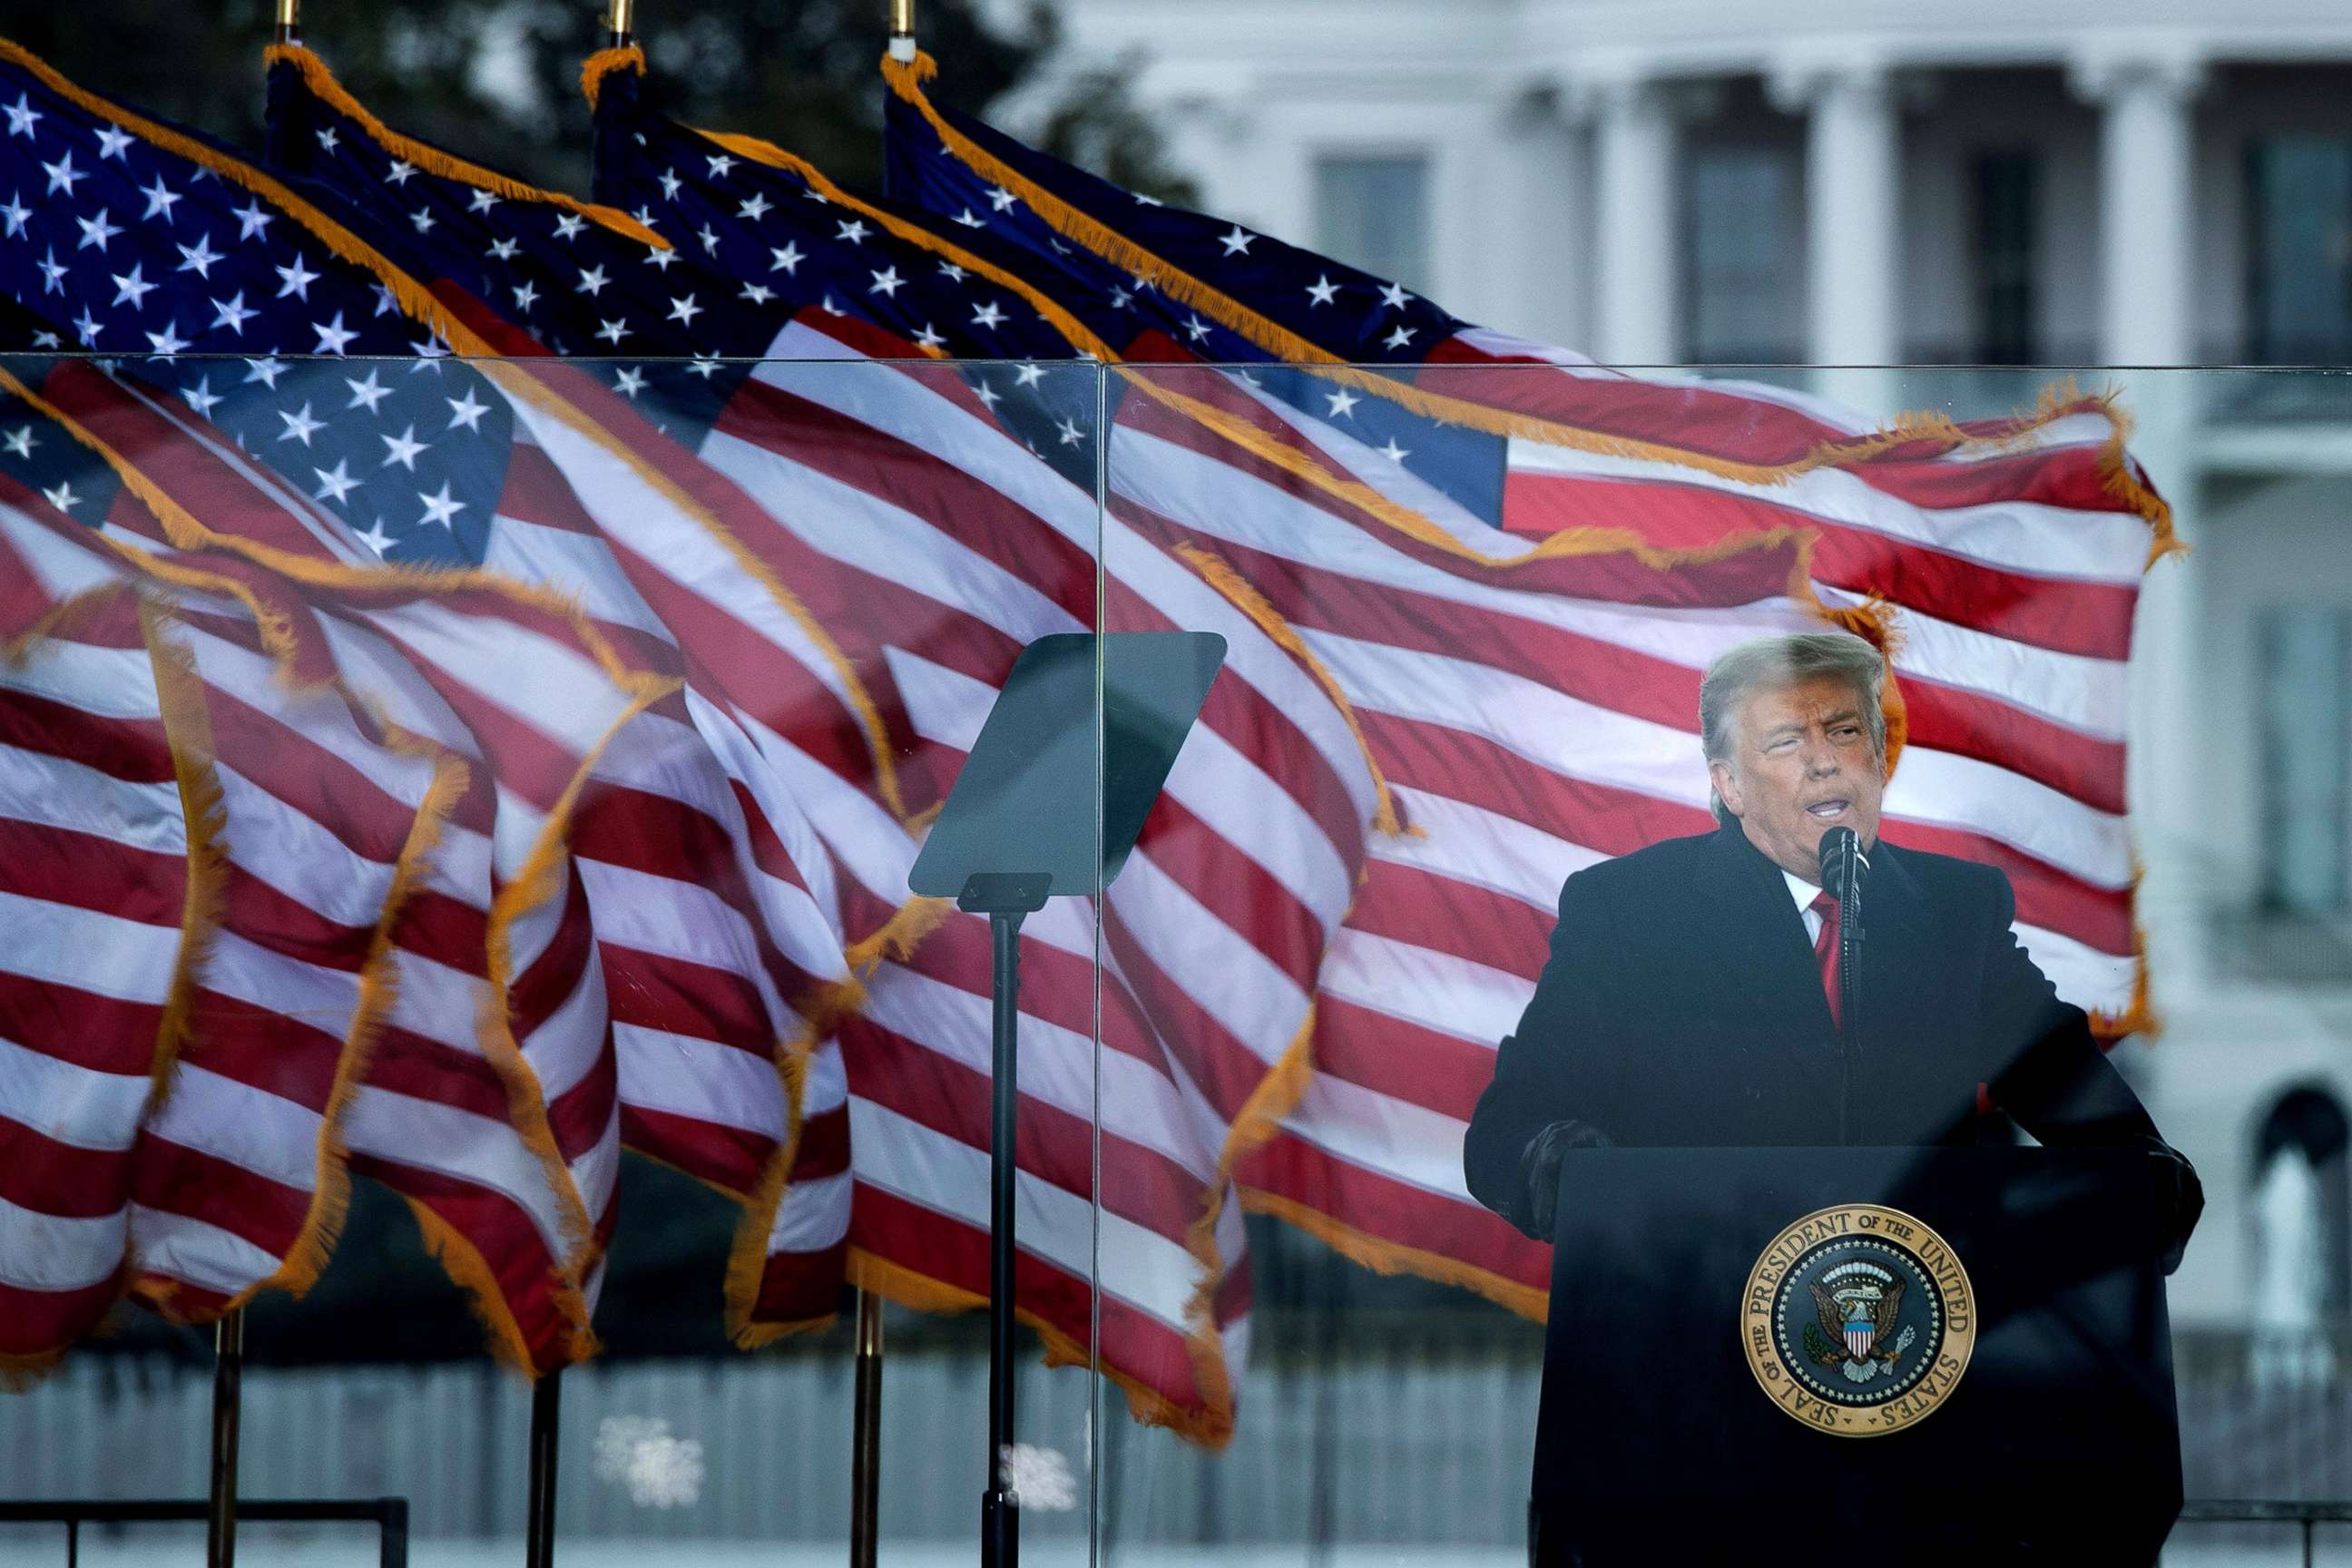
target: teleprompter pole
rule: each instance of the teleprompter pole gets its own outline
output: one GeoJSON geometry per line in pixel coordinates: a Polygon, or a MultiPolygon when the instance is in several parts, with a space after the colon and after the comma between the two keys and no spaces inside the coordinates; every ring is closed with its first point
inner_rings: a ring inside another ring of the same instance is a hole
{"type": "Polygon", "coordinates": [[[1024,911],[992,911],[992,1243],[988,1487],[983,1495],[983,1568],[1018,1568],[1019,1496],[1011,1489],[1008,1460],[1016,1438],[1013,1372],[1018,979],[1018,937],[1024,911]]]}
{"type": "Polygon", "coordinates": [[[240,1307],[224,1315],[215,1325],[215,1365],[214,1381],[207,1520],[206,1568],[234,1568],[235,1534],[243,1351],[244,1311],[240,1307]]]}
{"type": "Polygon", "coordinates": [[[1009,1461],[1016,1438],[1014,1392],[1016,1131],[1017,1128],[1017,1036],[1019,1007],[1019,933],[1026,914],[1043,907],[1053,878],[1046,873],[971,872],[956,899],[960,909],[989,915],[992,933],[992,1048],[991,1171],[992,1174],[989,1419],[987,1465],[982,1515],[982,1568],[1018,1568],[1019,1498],[1011,1483],[1009,1461]]]}
{"type": "Polygon", "coordinates": [[[561,1384],[561,1368],[543,1373],[533,1384],[529,1431],[526,1568],[551,1568],[553,1557],[561,1384]]]}
{"type": "Polygon", "coordinates": [[[880,1295],[862,1289],[857,1292],[855,1373],[850,1568],[877,1568],[878,1538],[879,1438],[883,1359],[883,1302],[880,1295]]]}

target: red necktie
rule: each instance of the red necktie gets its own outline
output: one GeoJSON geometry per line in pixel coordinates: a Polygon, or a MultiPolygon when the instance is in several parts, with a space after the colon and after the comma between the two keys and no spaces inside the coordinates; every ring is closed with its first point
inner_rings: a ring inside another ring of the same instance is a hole
{"type": "Polygon", "coordinates": [[[1823,890],[1811,902],[1809,908],[1821,916],[1821,925],[1814,945],[1827,1003],[1834,1025],[1842,1026],[1839,966],[1839,905],[1837,900],[1823,890]]]}

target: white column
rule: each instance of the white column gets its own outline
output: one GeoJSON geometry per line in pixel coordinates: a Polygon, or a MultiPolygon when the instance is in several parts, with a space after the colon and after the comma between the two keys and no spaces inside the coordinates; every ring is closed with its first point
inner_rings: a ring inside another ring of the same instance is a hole
{"type": "Polygon", "coordinates": [[[1594,353],[1591,322],[1594,268],[1592,179],[1586,129],[1563,111],[1562,95],[1549,82],[1524,94],[1496,121],[1497,145],[1486,171],[1481,196],[1487,209],[1481,247],[1467,258],[1467,284],[1459,312],[1528,338],[1594,353]]]}
{"type": "MultiPolygon", "coordinates": [[[[2197,716],[2221,695],[2202,689],[2200,582],[2210,567],[2194,554],[2161,562],[2145,577],[2136,619],[2131,679],[2127,786],[2135,842],[2145,867],[2139,904],[2160,1011],[2193,1001],[2210,972],[2205,915],[2217,851],[2204,832],[2212,785],[2199,763],[2205,739],[2197,716]]],[[[2077,94],[2101,107],[2101,358],[2117,367],[2181,366],[2193,362],[2195,339],[2191,264],[2193,104],[2203,78],[2193,60],[2104,58],[2075,63],[2071,76],[2077,94]]],[[[2194,455],[2199,386],[2187,371],[2142,368],[2111,376],[2136,424],[2130,449],[2171,506],[2177,532],[2186,542],[2199,537],[2199,468],[2194,455]]]]}
{"type": "Polygon", "coordinates": [[[2101,151],[2102,356],[2119,365],[2177,365],[2193,363],[2194,353],[2191,289],[2192,106],[2203,77],[2192,62],[2113,59],[2078,65],[2074,75],[2078,93],[2104,107],[2101,151]]]}
{"type": "Polygon", "coordinates": [[[1809,359],[1817,365],[1893,365],[1900,360],[1899,294],[1900,243],[1899,120],[1888,75],[1876,66],[1859,65],[1792,73],[1774,78],[1771,96],[1785,110],[1809,115],[1806,178],[1809,359]]]}
{"type": "Polygon", "coordinates": [[[1595,356],[1612,364],[1671,364],[1679,360],[1676,127],[1661,84],[1634,79],[1597,85],[1591,89],[1597,114],[1595,139],[1598,242],[1598,274],[1593,326],[1595,356]]]}

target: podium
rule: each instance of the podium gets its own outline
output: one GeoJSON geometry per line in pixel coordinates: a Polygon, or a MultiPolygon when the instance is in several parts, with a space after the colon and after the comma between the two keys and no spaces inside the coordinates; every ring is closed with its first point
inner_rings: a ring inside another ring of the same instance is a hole
{"type": "Polygon", "coordinates": [[[2119,1150],[1757,1148],[1576,1150],[1564,1160],[1530,1510],[1531,1563],[1833,1561],[2150,1563],[2179,1513],[2183,1489],[2167,1310],[2158,1258],[2156,1181],[2146,1155],[2119,1150]]]}

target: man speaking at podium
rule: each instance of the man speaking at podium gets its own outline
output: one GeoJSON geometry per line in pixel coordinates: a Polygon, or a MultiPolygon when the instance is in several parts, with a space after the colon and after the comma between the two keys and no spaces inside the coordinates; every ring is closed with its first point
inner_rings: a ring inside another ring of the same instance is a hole
{"type": "Polygon", "coordinates": [[[2011,931],[2015,900],[2006,875],[1989,865],[1878,843],[1880,805],[1887,773],[1880,655],[1856,637],[1821,632],[1749,642],[1720,655],[1702,681],[1699,714],[1717,830],[1659,843],[1575,873],[1564,884],[1549,960],[1467,1128],[1464,1157],[1469,1191],[1532,1237],[1550,1240],[1563,1156],[1571,1148],[1613,1146],[1962,1145],[1975,1142],[1987,1100],[2045,1144],[2145,1149],[2158,1164],[2165,1271],[2174,1268],[2204,1202],[2194,1169],[2162,1140],[2137,1097],[2099,1049],[2082,1010],[2063,1002],[2011,931]],[[1849,828],[1867,873],[1854,898],[1867,935],[1853,986],[1839,984],[1841,903],[1823,889],[1823,839],[1849,828]]]}

